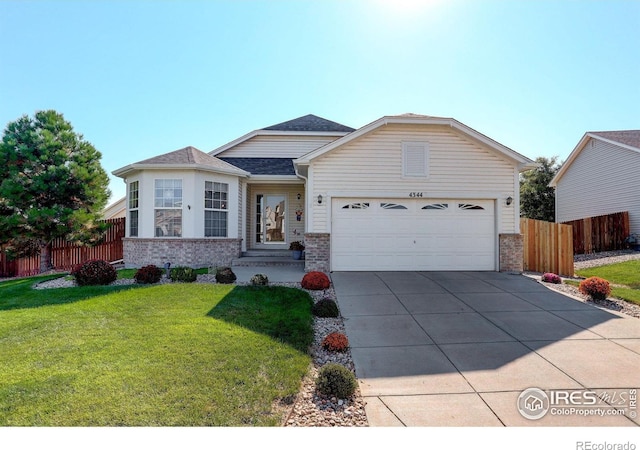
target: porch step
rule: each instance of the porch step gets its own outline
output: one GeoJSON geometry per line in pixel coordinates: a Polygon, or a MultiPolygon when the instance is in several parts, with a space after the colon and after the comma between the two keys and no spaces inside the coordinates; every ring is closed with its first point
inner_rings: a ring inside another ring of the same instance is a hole
{"type": "Polygon", "coordinates": [[[293,253],[289,250],[249,250],[242,253],[242,257],[291,257],[293,253]]]}
{"type": "Polygon", "coordinates": [[[304,260],[294,260],[291,255],[287,256],[262,256],[252,257],[248,256],[237,258],[232,260],[232,266],[238,267],[257,266],[298,266],[304,269],[304,260]]]}

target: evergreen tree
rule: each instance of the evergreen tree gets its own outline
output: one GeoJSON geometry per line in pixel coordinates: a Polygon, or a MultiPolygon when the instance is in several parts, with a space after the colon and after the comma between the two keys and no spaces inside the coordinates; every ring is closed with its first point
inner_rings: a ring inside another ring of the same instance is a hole
{"type": "Polygon", "coordinates": [[[557,162],[557,157],[545,158],[547,157],[539,157],[534,161],[540,165],[535,169],[522,173],[520,177],[520,205],[521,209],[520,213],[521,217],[553,222],[555,221],[555,190],[549,184],[561,166],[557,162]]]}
{"type": "Polygon", "coordinates": [[[97,222],[109,198],[108,177],[100,163],[101,155],[81,134],[75,133],[71,124],[65,120],[62,114],[52,110],[37,112],[32,118],[25,115],[6,126],[0,144],[0,244],[9,244],[17,248],[35,248],[40,254],[40,272],[51,270],[51,245],[53,240],[62,237],[70,240],[87,243],[96,238],[103,229],[97,222]]]}

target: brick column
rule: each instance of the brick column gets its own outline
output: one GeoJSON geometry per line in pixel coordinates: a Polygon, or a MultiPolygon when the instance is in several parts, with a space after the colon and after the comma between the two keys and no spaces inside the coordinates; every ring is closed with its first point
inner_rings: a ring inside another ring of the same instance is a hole
{"type": "Polygon", "coordinates": [[[330,270],[330,233],[306,233],[304,242],[305,248],[305,271],[308,272],[312,271],[329,272],[330,270]]]}
{"type": "Polygon", "coordinates": [[[502,272],[511,272],[522,273],[524,269],[524,263],[523,259],[524,255],[523,242],[523,236],[520,234],[500,234],[499,237],[499,270],[502,272]]]}

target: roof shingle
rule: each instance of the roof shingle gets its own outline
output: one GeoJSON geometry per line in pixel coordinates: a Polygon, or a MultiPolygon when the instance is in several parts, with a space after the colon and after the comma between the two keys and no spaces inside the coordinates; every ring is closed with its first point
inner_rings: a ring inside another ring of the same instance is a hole
{"type": "Polygon", "coordinates": [[[591,132],[591,134],[613,141],[640,149],[640,130],[622,130],[620,131],[613,131],[591,132]]]}
{"type": "Polygon", "coordinates": [[[253,158],[231,157],[221,157],[220,159],[232,165],[248,172],[254,175],[296,175],[292,159],[288,158],[253,158]]]}
{"type": "Polygon", "coordinates": [[[309,114],[304,116],[264,128],[262,130],[286,131],[336,132],[348,133],[356,130],[352,128],[311,114],[309,114]]]}
{"type": "Polygon", "coordinates": [[[189,146],[184,148],[160,155],[135,163],[135,165],[197,165],[226,170],[237,170],[238,168],[220,159],[203,152],[193,146],[189,146]]]}

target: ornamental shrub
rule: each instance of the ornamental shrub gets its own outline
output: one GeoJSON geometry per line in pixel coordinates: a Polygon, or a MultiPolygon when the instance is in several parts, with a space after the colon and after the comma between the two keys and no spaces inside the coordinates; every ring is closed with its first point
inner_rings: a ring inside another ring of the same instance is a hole
{"type": "Polygon", "coordinates": [[[325,273],[316,271],[312,271],[305,274],[301,282],[302,288],[310,290],[321,290],[329,288],[330,284],[330,281],[328,277],[325,273]]]}
{"type": "Polygon", "coordinates": [[[255,274],[250,280],[251,285],[256,286],[264,286],[268,285],[269,281],[267,276],[263,274],[255,274]]]}
{"type": "Polygon", "coordinates": [[[562,282],[561,278],[556,274],[552,273],[544,273],[541,279],[543,282],[557,284],[561,284],[562,282]]]}
{"type": "Polygon", "coordinates": [[[197,278],[197,273],[193,268],[181,266],[177,266],[170,270],[170,278],[172,282],[195,282],[197,278]]]}
{"type": "Polygon", "coordinates": [[[312,307],[312,312],[316,317],[325,318],[332,318],[339,317],[339,310],[337,305],[335,301],[328,298],[324,298],[315,303],[312,307]]]}
{"type": "Polygon", "coordinates": [[[611,288],[609,283],[607,280],[597,277],[590,277],[580,282],[579,289],[583,294],[588,295],[594,300],[604,300],[609,296],[611,292],[611,288]]]}
{"type": "Polygon", "coordinates": [[[347,350],[349,346],[348,338],[342,333],[338,332],[332,332],[323,339],[321,343],[322,348],[328,351],[337,352],[343,352],[347,350]]]}
{"type": "Polygon", "coordinates": [[[143,284],[151,284],[158,283],[162,277],[163,271],[158,267],[154,265],[148,265],[142,267],[137,270],[134,276],[136,283],[143,284]]]}
{"type": "Polygon", "coordinates": [[[345,399],[353,395],[357,387],[355,375],[348,369],[342,365],[334,363],[329,363],[322,367],[319,371],[316,383],[317,390],[322,394],[329,396],[334,396],[338,398],[345,399]]]}
{"type": "Polygon", "coordinates": [[[215,276],[216,282],[223,284],[231,284],[236,281],[236,276],[230,267],[221,267],[216,269],[216,272],[215,276]]]}
{"type": "Polygon", "coordinates": [[[108,285],[117,279],[117,272],[114,267],[104,260],[94,259],[76,266],[71,272],[78,286],[99,285],[108,285]]]}

